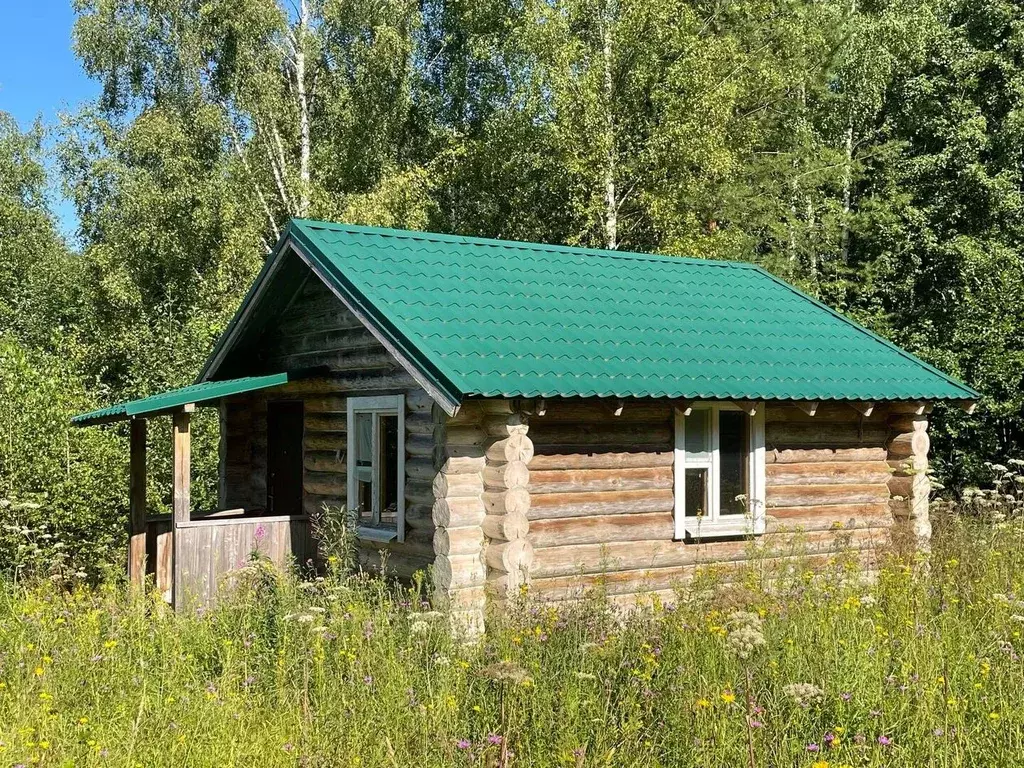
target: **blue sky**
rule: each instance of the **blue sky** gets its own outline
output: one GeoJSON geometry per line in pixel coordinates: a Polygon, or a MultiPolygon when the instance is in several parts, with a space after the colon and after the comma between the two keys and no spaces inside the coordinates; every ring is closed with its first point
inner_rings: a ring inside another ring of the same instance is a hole
{"type": "MultiPolygon", "coordinates": [[[[99,84],[87,78],[72,50],[71,34],[74,18],[70,0],[0,0],[3,21],[0,25],[0,110],[11,113],[26,130],[39,115],[48,127],[57,126],[59,112],[73,111],[83,102],[95,98],[99,92],[99,84]]],[[[72,232],[76,226],[73,208],[59,196],[59,189],[54,188],[52,202],[66,233],[72,232]]]]}

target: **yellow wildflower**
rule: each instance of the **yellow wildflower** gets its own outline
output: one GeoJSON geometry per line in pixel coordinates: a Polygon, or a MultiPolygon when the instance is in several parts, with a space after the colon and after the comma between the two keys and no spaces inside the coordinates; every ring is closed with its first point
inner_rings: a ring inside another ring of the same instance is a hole
{"type": "Polygon", "coordinates": [[[734,702],[736,698],[735,694],[730,691],[726,691],[721,694],[721,698],[725,703],[730,704],[734,702]]]}
{"type": "Polygon", "coordinates": [[[41,666],[35,668],[34,673],[37,677],[41,676],[44,674],[44,670],[41,666]]]}
{"type": "Polygon", "coordinates": [[[711,708],[711,702],[705,698],[701,698],[697,700],[696,705],[699,708],[711,708]]]}
{"type": "Polygon", "coordinates": [[[812,763],[812,768],[829,768],[829,762],[824,760],[820,760],[812,763]]]}

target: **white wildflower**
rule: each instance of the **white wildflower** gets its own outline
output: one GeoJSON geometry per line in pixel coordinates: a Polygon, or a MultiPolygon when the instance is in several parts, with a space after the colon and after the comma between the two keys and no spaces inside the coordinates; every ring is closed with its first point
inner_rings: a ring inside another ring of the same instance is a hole
{"type": "Polygon", "coordinates": [[[784,687],[782,691],[797,704],[801,706],[809,706],[821,703],[824,699],[825,694],[823,690],[817,686],[811,683],[794,683],[784,687]]]}

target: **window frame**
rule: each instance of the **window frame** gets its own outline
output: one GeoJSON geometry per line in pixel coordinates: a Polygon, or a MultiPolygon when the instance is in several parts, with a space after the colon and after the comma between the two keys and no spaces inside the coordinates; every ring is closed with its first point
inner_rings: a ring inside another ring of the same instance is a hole
{"type": "Polygon", "coordinates": [[[405,395],[386,395],[388,396],[347,397],[347,419],[346,423],[347,441],[347,505],[350,512],[358,509],[358,491],[356,459],[356,435],[355,426],[356,416],[360,414],[371,414],[372,434],[371,492],[375,505],[379,505],[381,474],[379,463],[380,416],[397,416],[397,499],[396,524],[394,528],[380,524],[380,508],[372,509],[370,525],[360,522],[357,529],[357,538],[382,542],[396,540],[403,543],[405,535],[405,395]]]}
{"type": "Polygon", "coordinates": [[[721,511],[721,465],[719,416],[722,411],[744,411],[733,403],[711,402],[697,402],[675,410],[674,429],[674,539],[726,537],[763,534],[765,530],[765,449],[764,402],[758,402],[753,417],[748,414],[747,487],[747,509],[742,515],[730,513],[723,519],[721,511]],[[686,411],[709,410],[710,450],[711,460],[686,463],[685,434],[686,411]],[[686,485],[685,470],[689,468],[707,468],[710,493],[707,515],[701,518],[685,516],[686,485]]]}

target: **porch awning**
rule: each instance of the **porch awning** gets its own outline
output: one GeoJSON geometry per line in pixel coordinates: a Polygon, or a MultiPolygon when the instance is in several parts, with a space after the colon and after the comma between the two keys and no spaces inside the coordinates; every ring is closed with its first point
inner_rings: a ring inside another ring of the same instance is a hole
{"type": "Polygon", "coordinates": [[[144,398],[112,405],[73,417],[72,424],[76,426],[87,426],[125,420],[133,417],[157,415],[170,412],[188,404],[197,404],[218,400],[224,397],[286,384],[290,380],[287,372],[267,375],[246,377],[226,380],[202,382],[181,388],[160,393],[144,398]]]}

